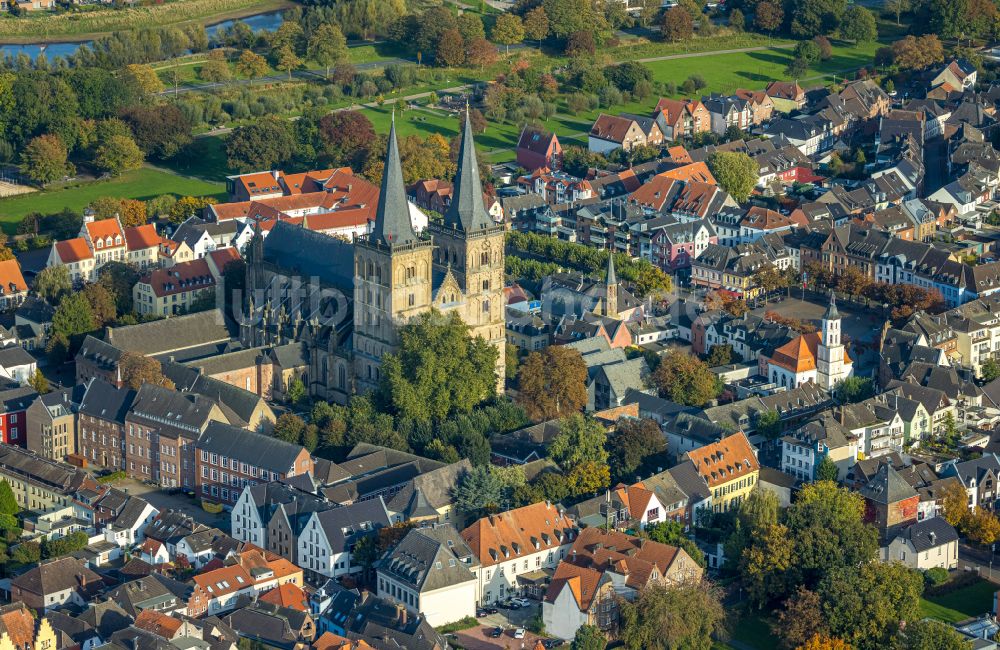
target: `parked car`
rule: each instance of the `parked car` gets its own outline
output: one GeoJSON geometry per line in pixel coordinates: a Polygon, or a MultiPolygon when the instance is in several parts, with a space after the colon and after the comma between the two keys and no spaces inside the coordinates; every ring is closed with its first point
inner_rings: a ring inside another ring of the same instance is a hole
{"type": "Polygon", "coordinates": [[[511,602],[523,608],[530,607],[532,603],[526,598],[521,597],[511,598],[511,602]]]}
{"type": "Polygon", "coordinates": [[[564,645],[564,641],[557,639],[545,639],[543,642],[543,646],[546,648],[556,648],[560,647],[564,645]]]}
{"type": "Polygon", "coordinates": [[[491,631],[490,636],[493,638],[500,638],[503,634],[503,628],[499,626],[497,626],[491,631]]]}
{"type": "Polygon", "coordinates": [[[489,606],[482,609],[485,611],[487,615],[494,615],[498,613],[498,609],[495,607],[489,606]]]}
{"type": "Polygon", "coordinates": [[[525,637],[526,631],[524,628],[518,628],[514,631],[514,635],[513,635],[515,639],[522,639],[525,637]]]}

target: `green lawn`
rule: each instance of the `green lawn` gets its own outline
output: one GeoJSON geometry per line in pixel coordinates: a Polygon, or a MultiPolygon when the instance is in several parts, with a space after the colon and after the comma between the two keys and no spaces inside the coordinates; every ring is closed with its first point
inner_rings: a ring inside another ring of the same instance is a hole
{"type": "Polygon", "coordinates": [[[79,212],[96,198],[108,196],[146,200],[165,194],[204,196],[211,195],[221,199],[225,196],[223,184],[186,177],[162,170],[145,167],[110,180],[90,182],[55,190],[38,192],[0,200],[0,227],[6,232],[13,232],[18,221],[25,215],[32,212],[55,213],[67,207],[79,212]]]}
{"type": "MultiPolygon", "coordinates": [[[[709,86],[698,94],[706,94],[710,92],[731,93],[738,88],[761,89],[773,80],[788,80],[785,69],[794,57],[791,50],[774,48],[768,50],[651,62],[643,64],[651,69],[655,81],[672,82],[678,86],[691,75],[698,74],[703,76],[709,86]]],[[[820,77],[836,74],[842,75],[872,62],[877,44],[852,45],[838,44],[834,49],[832,58],[811,67],[803,86],[819,85],[820,77]]]]}
{"type": "Polygon", "coordinates": [[[1000,586],[987,580],[981,580],[968,586],[944,595],[921,599],[919,612],[922,617],[932,617],[946,622],[953,623],[994,611],[993,610],[993,596],[1000,586]]]}

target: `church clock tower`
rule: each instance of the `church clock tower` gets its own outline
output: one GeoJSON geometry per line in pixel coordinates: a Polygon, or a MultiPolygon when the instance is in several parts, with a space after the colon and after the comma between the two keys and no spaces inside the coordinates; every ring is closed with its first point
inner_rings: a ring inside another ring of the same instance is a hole
{"type": "Polygon", "coordinates": [[[845,351],[841,339],[841,318],[835,304],[835,295],[831,290],[830,303],[822,319],[821,338],[817,346],[817,383],[826,390],[832,390],[836,384],[847,376],[845,369],[845,351]]]}

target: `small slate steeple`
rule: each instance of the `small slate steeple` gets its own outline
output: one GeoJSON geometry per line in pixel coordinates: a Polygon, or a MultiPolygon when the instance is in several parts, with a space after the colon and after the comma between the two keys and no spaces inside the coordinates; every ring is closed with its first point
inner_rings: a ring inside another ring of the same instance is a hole
{"type": "Polygon", "coordinates": [[[606,277],[606,285],[611,286],[618,284],[614,262],[614,253],[613,251],[609,253],[607,270],[606,277]]]}
{"type": "Polygon", "coordinates": [[[495,225],[484,206],[481,183],[468,106],[467,106],[452,199],[444,218],[447,227],[469,232],[484,230],[495,225]]]}
{"type": "Polygon", "coordinates": [[[824,315],[823,320],[836,320],[840,318],[839,313],[836,306],[835,297],[835,293],[831,288],[830,295],[830,302],[828,307],[824,315]]]}
{"type": "Polygon", "coordinates": [[[401,167],[401,163],[396,134],[394,116],[388,139],[388,144],[375,221],[370,237],[372,242],[381,245],[393,246],[413,243],[418,240],[410,219],[409,207],[401,167]]]}

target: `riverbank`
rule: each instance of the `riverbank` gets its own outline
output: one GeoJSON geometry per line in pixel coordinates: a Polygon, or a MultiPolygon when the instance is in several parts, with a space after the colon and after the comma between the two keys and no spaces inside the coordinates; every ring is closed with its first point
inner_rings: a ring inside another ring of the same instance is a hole
{"type": "Polygon", "coordinates": [[[7,16],[0,18],[0,44],[15,45],[49,43],[75,43],[93,40],[117,31],[136,29],[186,25],[198,22],[207,26],[230,20],[239,19],[263,13],[279,11],[294,6],[290,0],[174,0],[161,5],[112,9],[101,8],[91,11],[54,14],[43,12],[25,17],[7,16]]]}

